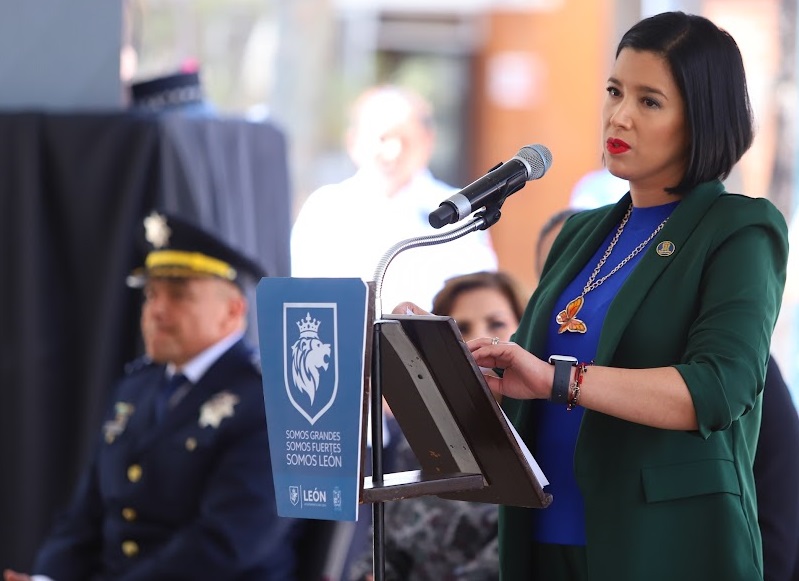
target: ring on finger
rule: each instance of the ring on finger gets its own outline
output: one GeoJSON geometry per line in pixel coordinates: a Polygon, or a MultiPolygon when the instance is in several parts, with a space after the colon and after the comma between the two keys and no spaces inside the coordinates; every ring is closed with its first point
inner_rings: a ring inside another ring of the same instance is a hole
{"type": "Polygon", "coordinates": [[[499,338],[495,336],[491,340],[491,345],[497,345],[499,342],[499,338]]]}

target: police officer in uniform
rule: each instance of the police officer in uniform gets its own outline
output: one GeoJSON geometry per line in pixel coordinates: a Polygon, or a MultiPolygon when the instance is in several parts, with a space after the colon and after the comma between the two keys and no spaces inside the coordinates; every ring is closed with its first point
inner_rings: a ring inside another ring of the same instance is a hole
{"type": "MultiPolygon", "coordinates": [[[[257,264],[206,232],[175,217],[153,213],[144,220],[149,250],[144,265],[129,276],[128,285],[144,288],[141,327],[147,356],[131,365],[117,387],[100,433],[96,452],[70,504],[37,554],[32,579],[143,581],[174,580],[289,581],[294,579],[294,544],[298,521],[277,517],[260,372],[253,350],[244,342],[247,308],[242,286],[260,279],[263,273],[257,264]]],[[[6,570],[5,581],[27,581],[30,576],[6,570]]]]}

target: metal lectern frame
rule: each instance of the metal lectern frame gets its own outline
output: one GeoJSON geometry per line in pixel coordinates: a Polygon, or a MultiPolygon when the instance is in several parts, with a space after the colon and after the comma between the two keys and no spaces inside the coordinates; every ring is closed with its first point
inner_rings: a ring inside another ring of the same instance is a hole
{"type": "MultiPolygon", "coordinates": [[[[372,476],[365,478],[362,493],[362,502],[373,503],[373,569],[375,581],[383,581],[385,577],[385,539],[384,502],[419,496],[478,490],[485,488],[487,484],[484,473],[470,450],[464,444],[461,455],[462,461],[454,464],[469,467],[466,471],[452,470],[447,473],[431,475],[419,471],[385,474],[382,461],[383,425],[383,368],[385,331],[384,325],[397,325],[397,320],[386,320],[382,313],[382,285],[386,270],[393,259],[400,253],[409,249],[449,242],[474,231],[487,229],[500,218],[500,202],[475,215],[470,222],[446,232],[413,238],[399,242],[386,252],[376,268],[373,282],[374,292],[374,313],[371,357],[370,400],[372,455],[372,476]]],[[[539,496],[535,505],[546,506],[552,499],[538,488],[539,496]]],[[[457,428],[448,432],[454,435],[457,428]]],[[[521,456],[518,446],[516,452],[521,456]]]]}

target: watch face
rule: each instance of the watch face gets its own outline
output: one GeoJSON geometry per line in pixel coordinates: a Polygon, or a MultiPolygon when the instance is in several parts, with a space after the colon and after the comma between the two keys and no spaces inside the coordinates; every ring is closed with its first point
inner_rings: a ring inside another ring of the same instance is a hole
{"type": "Polygon", "coordinates": [[[574,356],[556,355],[551,355],[549,358],[549,364],[553,364],[557,361],[562,361],[567,362],[573,364],[577,364],[577,360],[574,356]]]}

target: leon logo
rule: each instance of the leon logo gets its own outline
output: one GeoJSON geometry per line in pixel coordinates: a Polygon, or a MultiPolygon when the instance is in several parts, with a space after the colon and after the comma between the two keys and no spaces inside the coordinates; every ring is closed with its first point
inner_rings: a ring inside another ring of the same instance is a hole
{"type": "Polygon", "coordinates": [[[298,504],[300,496],[299,490],[299,486],[289,486],[289,498],[292,505],[295,506],[298,504]]]}
{"type": "Polygon", "coordinates": [[[335,402],[338,384],[337,345],[337,312],[335,304],[323,303],[310,303],[306,304],[288,303],[284,305],[284,378],[288,396],[293,406],[313,425],[335,402]]]}

